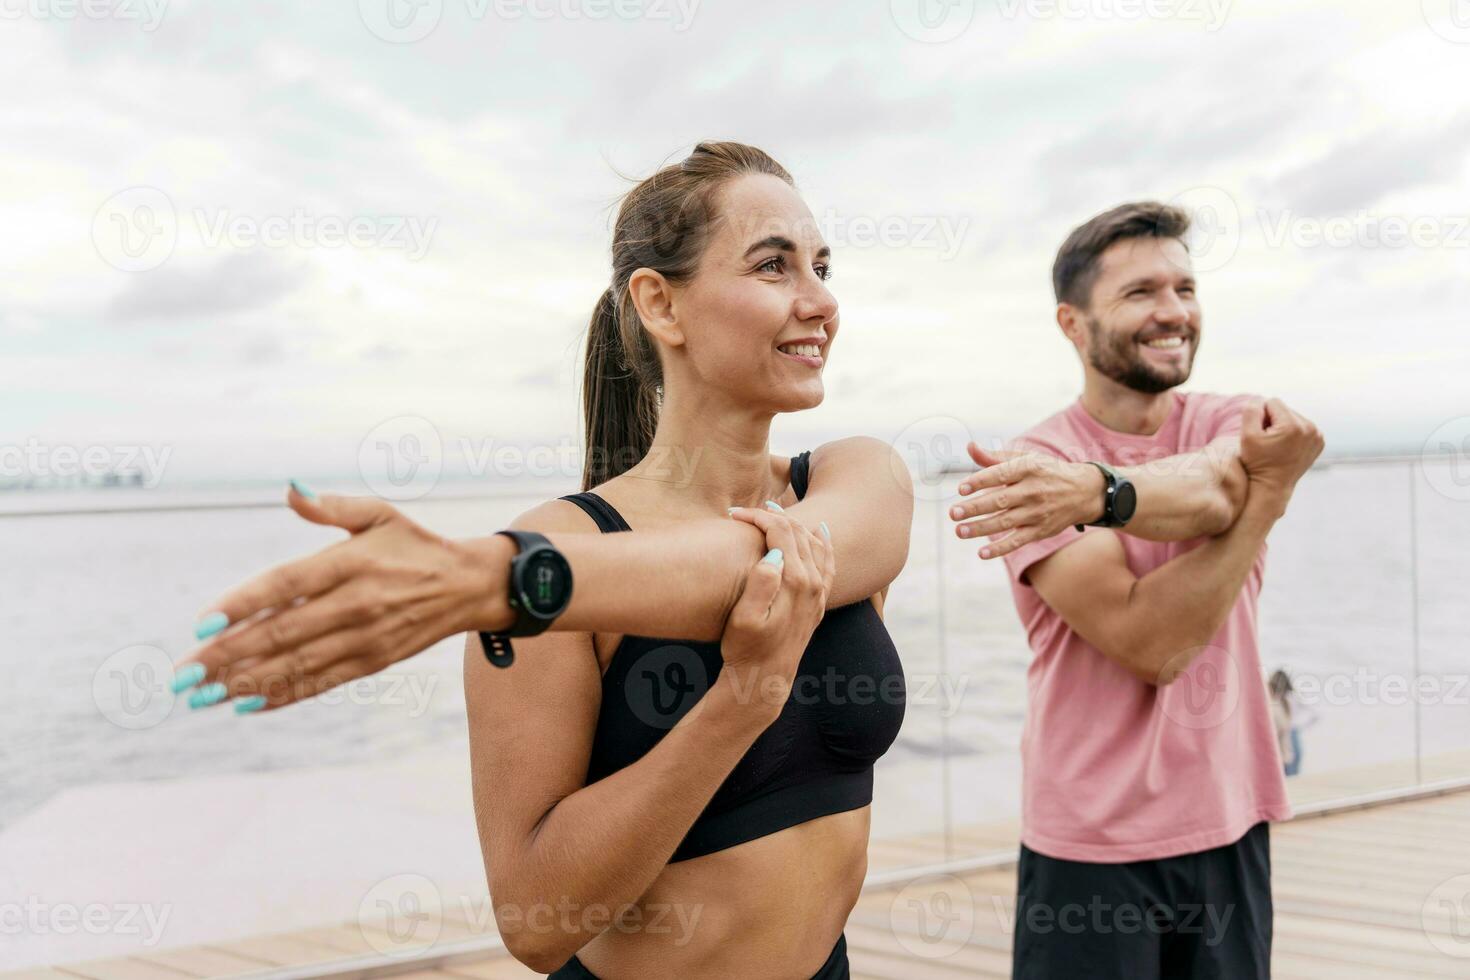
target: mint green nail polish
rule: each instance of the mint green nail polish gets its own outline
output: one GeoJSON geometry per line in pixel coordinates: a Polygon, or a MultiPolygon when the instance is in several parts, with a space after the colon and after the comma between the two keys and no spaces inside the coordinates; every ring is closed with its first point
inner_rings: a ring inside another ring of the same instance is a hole
{"type": "Polygon", "coordinates": [[[773,548],[763,557],[762,561],[779,567],[783,565],[784,558],[781,549],[777,548],[773,548]]]}
{"type": "Polygon", "coordinates": [[[825,521],[819,521],[819,528],[826,539],[830,541],[830,530],[825,521]]]}
{"type": "Polygon", "coordinates": [[[303,482],[294,478],[289,481],[292,488],[299,494],[308,500],[315,501],[317,498],[317,494],[313,489],[303,482]]]}
{"type": "Polygon", "coordinates": [[[257,711],[263,708],[267,702],[265,697],[258,695],[238,699],[233,702],[235,714],[239,715],[257,711]]]}
{"type": "Polygon", "coordinates": [[[178,694],[196,685],[204,678],[206,671],[204,665],[197,663],[191,663],[176,670],[171,686],[172,693],[178,694]]]}
{"type": "Polygon", "coordinates": [[[765,504],[770,510],[777,512],[784,512],[784,509],[777,503],[771,500],[767,500],[765,504]]]}
{"type": "Polygon", "coordinates": [[[195,624],[194,633],[197,640],[205,640],[219,633],[229,625],[229,618],[223,612],[211,612],[195,624]]]}
{"type": "Polygon", "coordinates": [[[188,701],[190,709],[197,709],[215,704],[224,699],[228,690],[223,683],[215,682],[202,687],[192,693],[188,701]]]}

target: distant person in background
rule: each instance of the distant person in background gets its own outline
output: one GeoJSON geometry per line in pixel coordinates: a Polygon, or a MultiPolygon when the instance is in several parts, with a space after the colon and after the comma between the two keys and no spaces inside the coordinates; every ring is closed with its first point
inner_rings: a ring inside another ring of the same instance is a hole
{"type": "Polygon", "coordinates": [[[1289,697],[1293,689],[1289,676],[1282,670],[1276,670],[1270,677],[1268,686],[1271,698],[1272,718],[1276,733],[1285,776],[1290,777],[1297,775],[1300,769],[1301,751],[1300,735],[1292,720],[1292,707],[1289,697]]]}
{"type": "Polygon", "coordinates": [[[1082,396],[998,454],[968,447],[983,469],[961,481],[962,502],[951,510],[960,538],[990,537],[980,556],[1006,558],[1016,605],[1035,655],[1028,671],[1028,709],[1023,736],[1023,808],[1013,969],[1016,978],[1266,978],[1270,970],[1272,911],[1268,822],[1291,816],[1256,641],[1266,535],[1286,510],[1296,484],[1324,447],[1318,429],[1278,400],[1177,392],[1190,375],[1203,321],[1185,237],[1190,221],[1183,211],[1157,203],[1137,203],[1100,214],[1070,233],[1053,268],[1058,324],[1079,355],[1085,376],[1082,396]]]}
{"type": "Polygon", "coordinates": [[[1316,712],[1301,704],[1288,674],[1283,670],[1277,670],[1271,675],[1268,686],[1271,696],[1273,720],[1276,726],[1279,750],[1283,761],[1284,774],[1289,778],[1300,774],[1303,753],[1302,732],[1318,720],[1316,712]]]}

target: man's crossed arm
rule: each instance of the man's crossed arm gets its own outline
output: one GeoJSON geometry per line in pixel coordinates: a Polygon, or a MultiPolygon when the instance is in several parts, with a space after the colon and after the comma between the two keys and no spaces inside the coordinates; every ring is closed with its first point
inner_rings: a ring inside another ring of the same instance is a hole
{"type": "MultiPolygon", "coordinates": [[[[1103,515],[1105,481],[1102,472],[1089,462],[1073,462],[1042,452],[989,452],[970,442],[968,452],[981,469],[961,482],[960,493],[967,498],[951,507],[950,518],[960,524],[956,531],[961,538],[1006,535],[981,548],[981,558],[999,558],[1026,544],[1099,519],[1103,515]]],[[[1231,435],[1218,438],[1202,449],[1136,465],[1117,467],[1118,473],[1132,482],[1137,493],[1137,509],[1123,532],[1154,541],[1186,540],[1223,533],[1234,524],[1246,503],[1247,472],[1240,458],[1240,437],[1231,435]]]]}
{"type": "Polygon", "coordinates": [[[1029,566],[1024,575],[1045,603],[1089,643],[1148,683],[1162,685],[1173,681],[1216,635],[1232,608],[1269,531],[1286,510],[1297,482],[1321,453],[1325,442],[1315,426],[1276,400],[1254,404],[1246,410],[1237,458],[1246,474],[1245,501],[1225,531],[1140,577],[1132,573],[1117,532],[1091,533],[1029,566]]]}

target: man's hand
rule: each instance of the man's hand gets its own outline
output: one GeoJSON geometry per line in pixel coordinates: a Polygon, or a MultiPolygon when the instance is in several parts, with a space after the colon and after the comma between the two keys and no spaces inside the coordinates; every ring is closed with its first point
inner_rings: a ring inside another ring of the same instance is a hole
{"type": "Polygon", "coordinates": [[[1249,495],[1252,500],[1263,497],[1283,514],[1298,481],[1318,457],[1326,444],[1323,436],[1313,423],[1293,411],[1277,398],[1255,402],[1243,409],[1240,442],[1240,460],[1249,480],[1249,495]]]}
{"type": "Polygon", "coordinates": [[[1074,525],[1099,519],[1103,515],[1105,479],[1101,471],[1090,463],[1073,463],[1041,452],[987,451],[970,441],[966,447],[972,459],[984,468],[964,479],[958,488],[961,496],[974,496],[951,507],[950,518],[960,523],[956,534],[964,539],[992,535],[991,543],[981,548],[979,555],[986,559],[1004,556],[1028,543],[1050,537],[1074,525]]]}

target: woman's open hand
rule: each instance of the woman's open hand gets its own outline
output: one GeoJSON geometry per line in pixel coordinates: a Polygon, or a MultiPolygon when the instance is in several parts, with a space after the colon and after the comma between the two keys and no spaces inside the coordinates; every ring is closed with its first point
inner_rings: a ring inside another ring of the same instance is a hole
{"type": "Polygon", "coordinates": [[[176,666],[176,690],[198,686],[189,697],[192,708],[237,698],[237,711],[278,708],[379,670],[424,650],[443,638],[474,628],[490,597],[505,593],[505,563],[493,563],[411,521],[391,505],[377,498],[310,494],[295,485],[288,495],[289,506],[307,521],[344,528],[352,537],[305,558],[279,566],[221,595],[196,627],[196,636],[208,642],[176,666]]]}

